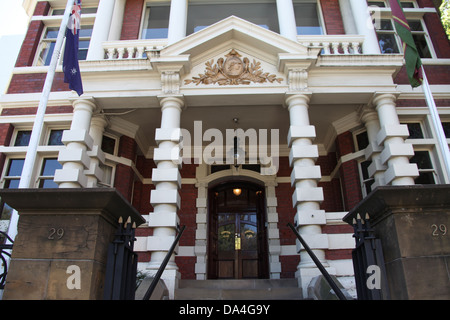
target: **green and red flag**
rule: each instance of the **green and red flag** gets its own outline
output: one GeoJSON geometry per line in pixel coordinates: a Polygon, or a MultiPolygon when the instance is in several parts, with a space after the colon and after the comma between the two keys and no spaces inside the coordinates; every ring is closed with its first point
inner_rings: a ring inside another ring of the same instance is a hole
{"type": "Polygon", "coordinates": [[[405,17],[404,13],[400,4],[400,0],[389,0],[395,27],[396,31],[398,35],[401,39],[403,44],[403,49],[407,74],[411,85],[413,88],[421,85],[423,80],[422,69],[422,63],[417,49],[408,23],[405,17]]]}

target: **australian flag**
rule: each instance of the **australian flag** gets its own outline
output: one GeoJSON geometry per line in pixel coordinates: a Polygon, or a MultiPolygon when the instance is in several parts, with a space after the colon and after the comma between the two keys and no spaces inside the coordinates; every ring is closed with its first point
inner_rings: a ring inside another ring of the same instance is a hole
{"type": "Polygon", "coordinates": [[[83,89],[79,65],[78,60],[79,38],[81,19],[81,0],[74,0],[74,3],[67,27],[66,34],[66,42],[64,52],[63,62],[64,82],[69,84],[69,89],[76,91],[80,97],[83,93],[83,89]]]}

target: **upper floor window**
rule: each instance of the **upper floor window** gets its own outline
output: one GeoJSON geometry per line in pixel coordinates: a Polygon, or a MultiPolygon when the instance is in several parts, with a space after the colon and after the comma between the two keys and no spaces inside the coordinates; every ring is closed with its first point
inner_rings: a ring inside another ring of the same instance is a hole
{"type": "MultiPolygon", "coordinates": [[[[97,11],[97,7],[86,7],[82,6],[81,10],[82,14],[95,14],[97,11]]],[[[53,9],[51,13],[52,16],[64,15],[65,9],[53,9]]]]}
{"type": "MultiPolygon", "coordinates": [[[[46,66],[50,65],[51,60],[54,50],[59,30],[59,27],[47,27],[40,43],[37,55],[37,59],[34,65],[41,66],[46,66]]],[[[86,25],[81,27],[79,35],[79,43],[78,60],[86,60],[87,54],[92,33],[93,27],[92,25],[86,25]]]]}
{"type": "MultiPolygon", "coordinates": [[[[381,52],[386,54],[401,53],[402,51],[402,42],[396,33],[393,19],[385,13],[390,12],[383,10],[379,16],[374,17],[374,23],[378,39],[381,52]]],[[[433,58],[434,55],[431,42],[429,40],[429,36],[424,23],[422,19],[409,16],[407,10],[405,13],[409,26],[420,57],[423,58],[433,58]]],[[[405,9],[419,9],[415,1],[402,1],[401,6],[405,9]]],[[[368,6],[375,6],[381,8],[388,8],[388,2],[384,1],[368,1],[368,6]]]]}
{"type": "Polygon", "coordinates": [[[170,10],[170,6],[166,5],[162,5],[158,6],[156,5],[146,6],[144,20],[141,36],[142,39],[162,39],[168,37],[168,29],[170,10]]]}
{"type": "Polygon", "coordinates": [[[188,8],[187,25],[187,33],[188,35],[196,32],[204,28],[233,15],[275,32],[279,32],[279,27],[275,1],[260,3],[256,2],[248,3],[236,3],[202,4],[189,4],[188,8]]]}
{"type": "Polygon", "coordinates": [[[319,35],[323,34],[323,29],[321,25],[321,21],[317,3],[315,2],[306,3],[302,2],[303,3],[294,3],[294,10],[298,35],[319,35]]]}
{"type": "MultiPolygon", "coordinates": [[[[190,2],[188,6],[186,33],[188,35],[196,32],[233,15],[272,31],[279,33],[279,23],[277,13],[276,1],[255,1],[245,3],[235,2],[231,3],[224,1],[221,3],[206,3],[190,2]]],[[[145,9],[142,29],[141,34],[141,39],[162,39],[168,37],[168,31],[170,11],[170,5],[149,4],[145,9]]],[[[294,2],[294,10],[298,35],[319,35],[324,33],[321,20],[319,7],[316,0],[294,2]]]]}

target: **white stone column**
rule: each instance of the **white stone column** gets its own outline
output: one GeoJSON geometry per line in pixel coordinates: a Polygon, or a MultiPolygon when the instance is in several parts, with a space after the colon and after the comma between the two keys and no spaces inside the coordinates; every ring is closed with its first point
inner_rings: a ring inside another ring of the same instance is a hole
{"type": "Polygon", "coordinates": [[[65,130],[63,133],[62,142],[66,145],[65,149],[61,150],[58,157],[58,161],[63,165],[62,169],[56,170],[54,180],[54,182],[58,184],[60,188],[74,188],[87,187],[87,178],[84,171],[90,167],[90,159],[86,151],[92,151],[93,145],[93,141],[89,133],[91,118],[96,106],[92,98],[78,99],[73,102],[73,117],[70,130],[65,130]]]}
{"type": "Polygon", "coordinates": [[[169,19],[168,36],[168,45],[172,44],[186,37],[187,12],[188,8],[188,0],[171,0],[170,15],[169,19]]]}
{"type": "MultiPolygon", "coordinates": [[[[291,148],[289,158],[290,164],[293,169],[291,176],[291,183],[295,188],[294,193],[292,197],[293,205],[297,212],[295,218],[296,226],[299,233],[305,240],[318,258],[324,266],[329,266],[326,262],[324,249],[328,249],[328,237],[321,232],[321,225],[326,224],[325,212],[320,209],[320,203],[324,200],[323,189],[317,185],[321,177],[321,172],[320,167],[315,165],[315,162],[318,157],[318,146],[311,144],[316,135],[314,126],[310,125],[308,110],[309,106],[310,94],[306,93],[297,94],[289,94],[286,100],[286,104],[289,111],[290,119],[290,125],[288,137],[288,143],[291,148]]],[[[315,276],[321,274],[306,251],[300,247],[300,243],[297,242],[301,260],[297,270],[297,276],[305,294],[306,289],[311,279],[315,276]]]]}
{"type": "Polygon", "coordinates": [[[280,235],[278,225],[279,220],[277,211],[278,203],[276,195],[276,188],[277,184],[275,176],[273,176],[273,180],[265,182],[266,197],[267,213],[267,234],[269,249],[269,265],[270,279],[280,279],[281,273],[281,264],[280,260],[281,250],[281,246],[280,235]]]}
{"type": "Polygon", "coordinates": [[[105,160],[105,156],[101,148],[102,143],[103,135],[107,122],[103,115],[95,115],[91,120],[91,125],[89,133],[93,140],[93,146],[92,151],[87,152],[90,159],[90,165],[89,170],[85,171],[87,178],[87,187],[97,187],[97,183],[102,180],[103,176],[103,171],[100,167],[101,164],[104,164],[105,160]]]}
{"type": "Polygon", "coordinates": [[[407,125],[401,125],[396,112],[395,103],[396,97],[392,94],[380,94],[374,97],[373,103],[376,107],[380,121],[380,131],[377,135],[377,143],[384,146],[380,156],[381,163],[387,165],[387,169],[384,176],[386,184],[397,185],[414,185],[414,177],[419,176],[417,165],[409,162],[409,158],[414,155],[414,151],[412,145],[403,140],[409,136],[407,125]]]}
{"type": "MultiPolygon", "coordinates": [[[[148,266],[150,273],[156,273],[170,248],[176,236],[179,220],[177,212],[180,207],[180,196],[178,190],[181,186],[181,178],[179,170],[181,166],[180,149],[179,145],[181,136],[180,123],[181,112],[184,105],[183,96],[163,96],[160,101],[162,113],[161,123],[161,127],[157,129],[155,138],[158,146],[154,151],[154,160],[157,166],[152,173],[152,181],[155,185],[155,190],[151,191],[150,201],[155,211],[149,215],[149,227],[153,228],[153,236],[148,237],[148,251],[151,251],[151,260],[148,266]]],[[[167,286],[172,298],[179,277],[178,268],[175,262],[175,255],[173,255],[170,260],[162,276],[167,286]]]]}
{"type": "Polygon", "coordinates": [[[297,29],[294,10],[292,0],[278,0],[276,1],[278,17],[280,33],[281,35],[294,41],[297,41],[297,29]]]}
{"type": "Polygon", "coordinates": [[[378,186],[386,184],[384,180],[384,173],[388,167],[386,165],[381,163],[381,159],[380,154],[384,148],[377,143],[377,135],[380,130],[380,125],[377,113],[375,109],[366,107],[361,111],[361,119],[365,125],[367,132],[369,144],[365,151],[365,156],[366,160],[370,160],[372,162],[368,169],[369,177],[374,177],[374,182],[372,185],[372,190],[378,186]]]}
{"type": "Polygon", "coordinates": [[[356,30],[360,35],[364,35],[365,39],[363,45],[363,54],[381,54],[375,29],[371,21],[372,21],[366,0],[349,0],[352,13],[353,13],[353,18],[355,22],[356,30]]]}
{"type": "Polygon", "coordinates": [[[120,40],[123,22],[125,8],[126,0],[115,0],[115,4],[114,6],[112,18],[111,25],[109,32],[108,40],[112,41],[113,40],[120,40]]]}
{"type": "Polygon", "coordinates": [[[105,53],[102,44],[103,42],[108,40],[111,25],[115,2],[115,0],[100,0],[97,11],[94,25],[92,33],[89,47],[86,60],[100,60],[104,59],[105,53]]]}

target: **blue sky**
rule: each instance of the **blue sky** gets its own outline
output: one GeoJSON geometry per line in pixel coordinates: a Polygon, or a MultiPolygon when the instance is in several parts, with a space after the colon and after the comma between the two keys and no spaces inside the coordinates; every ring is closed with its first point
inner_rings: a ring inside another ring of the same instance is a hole
{"type": "Polygon", "coordinates": [[[0,0],[0,81],[0,94],[4,93],[9,82],[10,76],[27,29],[28,23],[28,18],[22,6],[22,0],[0,0]]]}

